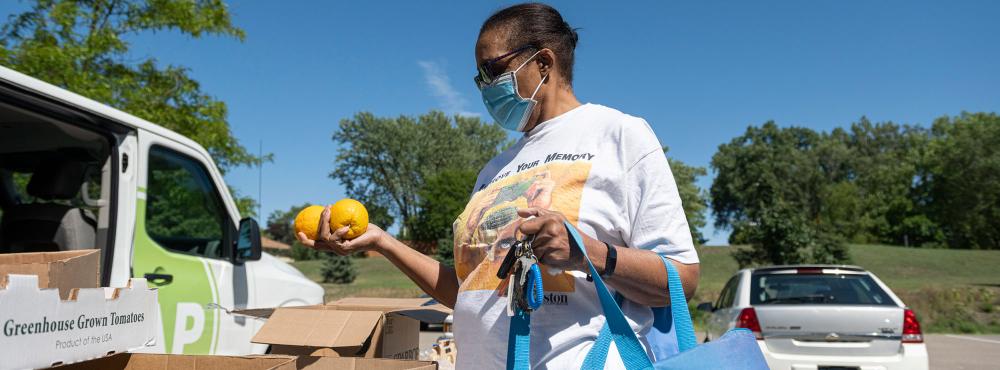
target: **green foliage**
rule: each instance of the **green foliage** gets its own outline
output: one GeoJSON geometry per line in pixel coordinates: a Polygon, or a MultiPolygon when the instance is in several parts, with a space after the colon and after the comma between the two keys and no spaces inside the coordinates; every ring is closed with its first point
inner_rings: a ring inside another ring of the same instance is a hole
{"type": "Polygon", "coordinates": [[[922,244],[935,241],[934,230],[928,226],[921,209],[920,178],[927,142],[927,131],[918,127],[902,126],[889,122],[874,124],[863,117],[847,130],[837,129],[823,136],[823,142],[819,153],[826,181],[821,197],[823,209],[820,213],[821,222],[826,230],[833,230],[855,242],[876,242],[892,244],[922,244]]]}
{"type": "Polygon", "coordinates": [[[293,205],[287,211],[275,210],[269,215],[266,223],[265,234],[272,239],[292,246],[297,240],[294,229],[294,219],[300,211],[311,204],[306,203],[297,206],[293,205]]]}
{"type": "Polygon", "coordinates": [[[932,141],[928,156],[930,179],[928,186],[931,213],[928,218],[940,227],[948,245],[953,247],[979,249],[1000,249],[1000,116],[994,113],[964,113],[954,118],[943,117],[935,121],[932,128],[932,141]]]}
{"type": "Polygon", "coordinates": [[[788,264],[818,262],[847,262],[847,253],[837,237],[827,233],[819,222],[822,203],[820,196],[829,176],[837,167],[824,171],[817,151],[824,137],[808,129],[796,127],[780,128],[771,121],[760,127],[750,127],[743,136],[734,139],[729,143],[721,146],[711,162],[717,173],[711,189],[712,205],[718,227],[729,227],[733,230],[729,242],[736,244],[751,244],[751,249],[734,251],[733,256],[741,266],[764,264],[788,264]]]}
{"type": "Polygon", "coordinates": [[[290,245],[291,249],[288,256],[297,261],[322,259],[325,254],[316,250],[307,247],[299,243],[295,235],[294,226],[294,219],[301,210],[309,206],[309,203],[304,203],[300,205],[293,205],[287,211],[278,210],[274,210],[268,217],[263,233],[271,239],[290,245]]]}
{"type": "Polygon", "coordinates": [[[741,268],[767,264],[834,263],[848,263],[850,259],[845,245],[839,237],[821,231],[810,225],[799,211],[791,209],[779,203],[775,205],[763,208],[753,224],[745,223],[739,225],[738,235],[750,244],[752,248],[736,249],[731,253],[741,268]]]}
{"type": "Polygon", "coordinates": [[[151,157],[151,166],[154,170],[149,173],[147,197],[146,228],[151,235],[167,237],[182,236],[188,238],[196,238],[210,240],[222,240],[221,229],[222,220],[218,218],[220,214],[215,204],[193,176],[188,170],[173,163],[156,157],[151,157]]]}
{"type": "MultiPolygon", "coordinates": [[[[354,263],[358,270],[362,271],[351,284],[322,284],[326,292],[324,300],[330,302],[347,297],[380,297],[403,298],[417,298],[425,293],[408,277],[385,258],[374,257],[362,259],[353,259],[354,263]]],[[[321,272],[324,260],[293,261],[292,266],[299,270],[310,279],[322,283],[322,277],[321,272]]]]}
{"type": "Polygon", "coordinates": [[[138,35],[168,31],[176,32],[196,39],[205,36],[226,36],[243,40],[244,32],[232,24],[229,9],[222,0],[90,0],[35,0],[27,11],[11,16],[0,32],[0,62],[4,65],[164,126],[194,140],[205,147],[223,172],[234,166],[258,164],[262,159],[249,153],[232,135],[227,120],[227,108],[224,103],[201,91],[200,84],[189,76],[187,69],[181,66],[159,64],[155,58],[131,55],[129,40],[138,35]]]}
{"type": "MultiPolygon", "coordinates": [[[[356,114],[353,118],[341,120],[333,140],[339,144],[336,166],[330,177],[339,180],[345,187],[348,195],[364,203],[369,211],[372,222],[387,227],[397,220],[401,221],[401,238],[412,238],[422,211],[421,192],[434,192],[424,187],[426,181],[445,171],[457,171],[456,176],[464,171],[477,171],[490,159],[495,156],[506,139],[505,130],[474,117],[456,116],[450,118],[437,110],[417,117],[401,116],[394,118],[378,117],[366,112],[356,114]]],[[[440,235],[434,230],[427,235],[440,235]]],[[[460,196],[468,196],[468,190],[460,196]]]]}
{"type": "Polygon", "coordinates": [[[936,332],[978,334],[1000,332],[1000,325],[992,307],[1000,303],[1000,290],[980,287],[957,287],[947,288],[930,287],[904,292],[899,295],[917,315],[925,332],[936,332]]]}
{"type": "Polygon", "coordinates": [[[434,258],[444,265],[451,267],[454,267],[454,246],[453,233],[449,231],[438,240],[436,252],[434,258]]]}
{"type": "Polygon", "coordinates": [[[427,241],[439,240],[451,234],[453,223],[459,214],[463,211],[475,184],[478,170],[468,169],[445,169],[430,176],[418,192],[420,205],[418,214],[412,230],[412,236],[414,240],[427,241]]]}
{"type": "MultiPolygon", "coordinates": [[[[681,200],[682,204],[691,232],[693,241],[698,245],[704,244],[707,240],[701,232],[701,230],[706,224],[706,216],[705,212],[708,205],[708,196],[707,192],[697,186],[697,179],[708,174],[704,167],[696,167],[690,166],[678,160],[667,157],[681,200]]],[[[664,147],[663,150],[665,154],[669,151],[669,147],[664,147]]]]}
{"type": "Polygon", "coordinates": [[[330,253],[326,257],[321,272],[324,283],[348,284],[354,281],[357,276],[357,270],[354,264],[353,258],[349,256],[342,256],[330,253]]]}
{"type": "Polygon", "coordinates": [[[311,248],[307,247],[296,241],[290,244],[291,248],[289,256],[296,261],[315,260],[324,258],[324,253],[311,248]]]}
{"type": "Polygon", "coordinates": [[[248,218],[258,218],[257,212],[258,204],[257,200],[251,197],[242,195],[237,189],[227,185],[230,193],[233,198],[240,213],[241,217],[248,218]]]}
{"type": "Polygon", "coordinates": [[[711,164],[718,174],[712,187],[712,203],[716,226],[732,228],[731,242],[761,245],[762,239],[777,244],[777,237],[810,238],[823,247],[807,247],[792,240],[789,244],[815,251],[802,254],[788,253],[789,245],[774,247],[783,251],[738,254],[742,262],[757,258],[774,258],[757,262],[784,263],[790,261],[839,261],[838,239],[864,243],[870,242],[935,247],[945,245],[953,248],[1000,249],[1000,149],[1000,117],[992,113],[964,113],[957,117],[938,118],[930,130],[887,122],[874,124],[863,118],[846,129],[835,129],[828,134],[797,127],[780,128],[772,122],[748,129],[745,134],[720,147],[711,164]]]}

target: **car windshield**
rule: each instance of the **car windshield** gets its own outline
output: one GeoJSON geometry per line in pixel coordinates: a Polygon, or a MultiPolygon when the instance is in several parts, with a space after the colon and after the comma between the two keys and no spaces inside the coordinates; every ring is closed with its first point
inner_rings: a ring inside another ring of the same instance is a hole
{"type": "Polygon", "coordinates": [[[862,274],[768,274],[752,274],[751,289],[751,305],[781,304],[820,304],[843,305],[884,305],[891,306],[895,304],[870,276],[862,274]]]}

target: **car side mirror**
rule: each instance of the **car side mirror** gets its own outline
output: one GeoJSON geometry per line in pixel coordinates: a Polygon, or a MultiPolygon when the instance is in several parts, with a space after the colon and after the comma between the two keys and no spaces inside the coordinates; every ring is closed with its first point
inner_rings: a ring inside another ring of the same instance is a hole
{"type": "Polygon", "coordinates": [[[261,259],[262,251],[260,231],[259,226],[254,218],[245,218],[240,221],[237,242],[234,244],[233,259],[234,264],[240,264],[247,261],[255,261],[261,259]]]}
{"type": "Polygon", "coordinates": [[[699,303],[696,307],[697,310],[707,312],[714,312],[715,310],[713,304],[710,302],[701,302],[703,303],[699,303]]]}

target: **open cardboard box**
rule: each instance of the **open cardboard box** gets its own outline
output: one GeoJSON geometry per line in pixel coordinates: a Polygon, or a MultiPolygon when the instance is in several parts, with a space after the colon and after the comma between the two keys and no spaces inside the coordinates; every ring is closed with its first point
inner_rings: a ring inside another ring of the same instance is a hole
{"type": "Polygon", "coordinates": [[[383,358],[416,360],[418,354],[420,321],[431,322],[441,322],[452,311],[439,304],[431,304],[430,299],[347,298],[324,305],[270,309],[255,309],[239,311],[235,313],[267,318],[267,321],[251,341],[255,343],[271,344],[271,353],[306,356],[383,358]]]}
{"type": "Polygon", "coordinates": [[[296,361],[296,368],[307,370],[399,370],[437,370],[438,366],[436,362],[430,361],[422,361],[379,359],[353,358],[345,357],[343,358],[333,357],[299,356],[296,361]]]}
{"type": "Polygon", "coordinates": [[[11,274],[3,276],[5,283],[0,288],[0,369],[42,368],[59,363],[71,363],[147,347],[155,342],[159,322],[156,290],[148,288],[145,279],[132,279],[126,288],[84,288],[62,289],[68,296],[67,300],[60,299],[60,289],[39,288],[40,276],[11,274]]]}
{"type": "Polygon", "coordinates": [[[205,369],[214,370],[292,370],[296,369],[295,357],[289,356],[218,356],[196,355],[153,354],[141,353],[121,353],[77,363],[52,367],[52,370],[190,370],[201,370],[205,369]]]}
{"type": "Polygon", "coordinates": [[[96,288],[100,286],[100,250],[95,249],[54,252],[20,253],[10,253],[0,254],[0,286],[6,285],[7,274],[38,275],[38,283],[40,288],[57,288],[62,299],[68,298],[72,288],[96,288]]]}
{"type": "Polygon", "coordinates": [[[53,367],[52,370],[162,370],[166,369],[177,370],[292,370],[296,369],[315,370],[437,370],[437,363],[424,361],[406,361],[379,359],[342,358],[320,357],[300,357],[277,355],[251,356],[223,356],[123,353],[78,363],[53,367]]]}

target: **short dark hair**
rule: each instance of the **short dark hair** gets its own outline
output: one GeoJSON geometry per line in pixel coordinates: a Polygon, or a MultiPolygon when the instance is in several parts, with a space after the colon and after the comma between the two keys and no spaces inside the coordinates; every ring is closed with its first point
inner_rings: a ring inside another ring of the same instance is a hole
{"type": "Polygon", "coordinates": [[[570,84],[572,83],[574,59],[574,53],[578,40],[578,35],[575,29],[570,26],[556,9],[548,5],[540,3],[524,3],[501,9],[489,17],[483,24],[480,30],[480,36],[488,31],[499,31],[506,32],[507,37],[506,42],[508,48],[515,48],[529,45],[539,49],[547,48],[553,51],[559,60],[562,77],[570,84]]]}

